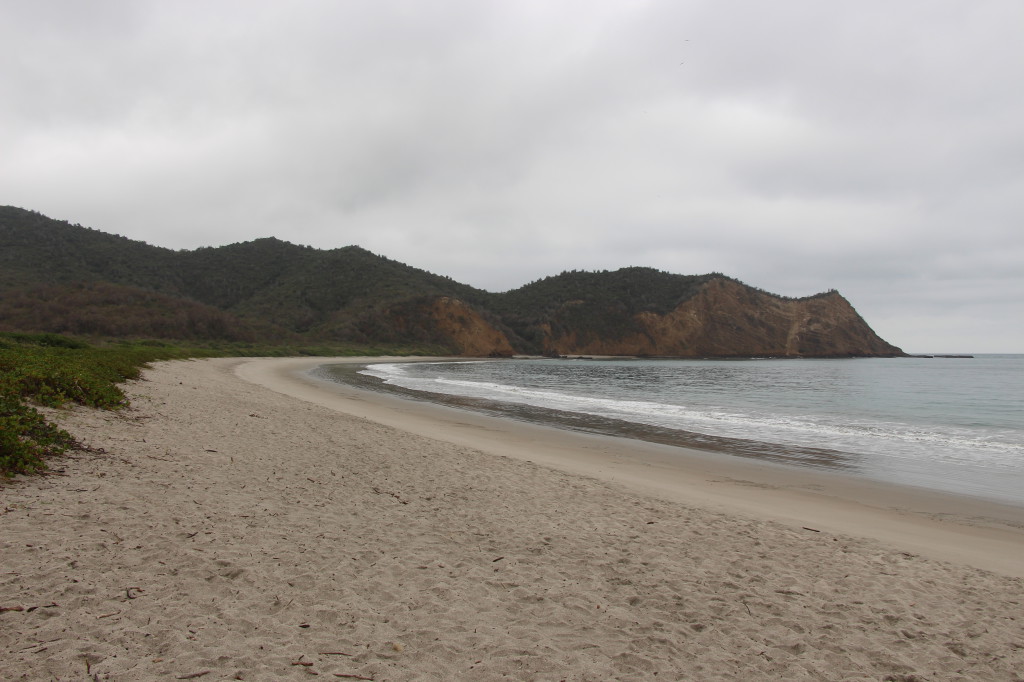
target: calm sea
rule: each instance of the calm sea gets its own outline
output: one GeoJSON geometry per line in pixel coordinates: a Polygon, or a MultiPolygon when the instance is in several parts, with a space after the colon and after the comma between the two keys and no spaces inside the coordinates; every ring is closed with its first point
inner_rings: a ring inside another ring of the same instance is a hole
{"type": "Polygon", "coordinates": [[[723,455],[752,457],[798,466],[835,469],[861,476],[1024,505],[1024,355],[982,355],[969,359],[931,358],[854,359],[646,360],[513,360],[375,364],[361,367],[334,365],[320,370],[336,380],[514,417],[610,434],[717,451],[723,455]]]}

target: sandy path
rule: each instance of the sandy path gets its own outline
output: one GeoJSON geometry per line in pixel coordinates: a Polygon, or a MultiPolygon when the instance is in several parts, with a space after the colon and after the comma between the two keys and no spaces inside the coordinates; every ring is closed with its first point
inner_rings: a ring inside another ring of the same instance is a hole
{"type": "Polygon", "coordinates": [[[364,678],[378,680],[445,679],[714,679],[1015,680],[1024,668],[1024,586],[1021,579],[904,553],[870,540],[798,528],[666,500],[609,483],[428,438],[267,390],[234,376],[235,360],[161,363],[128,389],[135,407],[123,415],[73,409],[61,417],[67,428],[106,455],[82,454],[55,464],[62,474],[24,480],[0,488],[0,608],[0,628],[2,679],[201,679],[364,678]]]}

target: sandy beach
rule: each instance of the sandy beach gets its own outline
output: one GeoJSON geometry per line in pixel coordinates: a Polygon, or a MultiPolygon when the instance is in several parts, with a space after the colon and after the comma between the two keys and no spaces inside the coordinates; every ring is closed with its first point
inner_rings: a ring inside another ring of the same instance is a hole
{"type": "Polygon", "coordinates": [[[53,474],[0,485],[0,680],[306,679],[423,680],[1024,680],[1024,509],[672,448],[524,424],[317,382],[299,374],[324,359],[218,359],[159,363],[126,388],[133,407],[118,414],[80,408],[54,413],[62,425],[93,450],[52,461],[53,474]]]}

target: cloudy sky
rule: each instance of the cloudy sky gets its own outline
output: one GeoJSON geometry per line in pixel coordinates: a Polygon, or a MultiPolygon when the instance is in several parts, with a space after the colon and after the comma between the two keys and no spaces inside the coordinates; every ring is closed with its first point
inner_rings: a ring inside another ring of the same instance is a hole
{"type": "Polygon", "coordinates": [[[1017,0],[775,0],[543,0],[201,0],[0,1],[0,202],[174,249],[214,246],[269,236],[326,249],[352,244],[487,290],[503,291],[558,272],[644,265],[687,275],[719,271],[775,293],[800,297],[835,287],[847,297],[881,336],[911,352],[1024,352],[1024,3],[1017,0]]]}

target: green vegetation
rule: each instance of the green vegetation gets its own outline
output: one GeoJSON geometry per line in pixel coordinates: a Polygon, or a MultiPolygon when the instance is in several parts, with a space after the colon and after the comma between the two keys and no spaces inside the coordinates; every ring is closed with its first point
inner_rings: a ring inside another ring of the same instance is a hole
{"type": "Polygon", "coordinates": [[[324,251],[271,238],[191,251],[173,251],[50,218],[11,206],[0,208],[0,330],[61,333],[96,338],[163,338],[190,344],[207,342],[268,345],[326,344],[438,346],[447,354],[460,352],[449,333],[431,313],[431,302],[445,295],[469,304],[523,353],[542,353],[549,330],[576,329],[586,338],[620,338],[637,332],[633,316],[641,312],[667,313],[699,291],[715,275],[685,276],[639,267],[599,272],[565,272],[504,293],[491,293],[374,254],[355,246],[324,251]]]}
{"type": "Polygon", "coordinates": [[[494,295],[491,306],[504,322],[529,343],[528,352],[542,352],[546,327],[554,337],[575,329],[581,342],[598,339],[615,340],[636,332],[635,314],[643,312],[666,314],[697,293],[704,284],[717,275],[690,276],[673,274],[650,268],[632,267],[611,271],[572,271],[539,280],[512,291],[494,295]]]}
{"type": "MultiPolygon", "coordinates": [[[[279,348],[313,346],[405,346],[438,348],[438,354],[460,354],[467,343],[459,319],[443,319],[436,303],[442,297],[457,299],[505,337],[517,353],[549,353],[554,338],[574,338],[580,344],[626,340],[648,332],[640,320],[645,313],[665,315],[696,295],[713,281],[731,280],[745,288],[745,304],[752,310],[765,305],[765,293],[720,274],[680,275],[639,266],[599,272],[570,271],[502,293],[487,292],[377,255],[356,246],[322,250],[268,238],[222,246],[176,251],[113,235],[11,206],[0,206],[0,332],[43,332],[91,338],[159,338],[187,345],[230,344],[279,348]]],[[[736,310],[702,322],[726,334],[734,334],[736,310]]],[[[747,347],[758,348],[764,335],[752,331],[747,347]]],[[[875,334],[858,322],[856,334],[875,334]]],[[[797,301],[836,295],[831,291],[797,301]]],[[[768,293],[775,300],[794,300],[768,293]]]]}
{"type": "Polygon", "coordinates": [[[0,331],[48,332],[99,338],[159,338],[191,343],[210,341],[270,344],[401,344],[418,346],[449,342],[434,334],[404,335],[398,330],[402,325],[392,308],[423,297],[451,296],[479,307],[490,294],[453,280],[399,263],[354,246],[325,251],[268,238],[213,248],[177,252],[112,235],[15,207],[0,206],[0,331]]]}
{"type": "Polygon", "coordinates": [[[32,403],[54,408],[73,403],[113,410],[126,404],[125,396],[116,384],[138,377],[142,367],[149,361],[177,356],[179,352],[168,348],[140,347],[96,348],[78,340],[52,334],[0,334],[0,474],[25,473],[45,469],[43,457],[59,454],[74,446],[76,442],[69,434],[46,420],[32,403]]]}
{"type": "Polygon", "coordinates": [[[119,384],[139,377],[143,368],[153,361],[201,357],[334,356],[424,355],[437,353],[438,348],[408,348],[396,346],[364,347],[331,345],[309,346],[265,346],[235,343],[185,347],[159,341],[116,342],[101,346],[92,345],[81,340],[57,334],[0,333],[0,477],[40,471],[46,468],[44,457],[58,455],[78,445],[72,436],[45,419],[36,406],[58,408],[73,403],[101,409],[118,409],[129,404],[119,384]]]}

